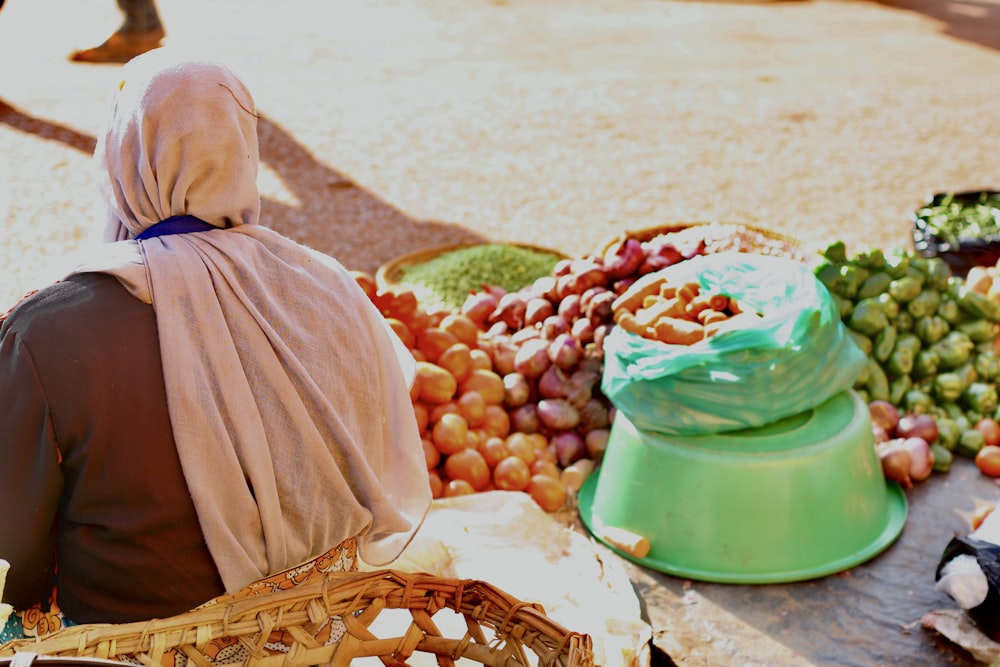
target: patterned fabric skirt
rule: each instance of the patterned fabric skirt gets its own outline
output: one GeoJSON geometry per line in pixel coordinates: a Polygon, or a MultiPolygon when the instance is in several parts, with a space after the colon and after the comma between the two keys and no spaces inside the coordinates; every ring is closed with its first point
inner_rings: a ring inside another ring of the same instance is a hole
{"type": "MultiPolygon", "coordinates": [[[[216,597],[196,608],[201,609],[243,598],[288,589],[332,572],[357,571],[357,546],[354,538],[350,538],[314,560],[255,582],[234,593],[216,597]]],[[[56,601],[55,591],[49,604],[37,604],[27,610],[13,613],[4,627],[0,629],[0,644],[13,639],[44,637],[66,627],[76,625],[61,612],[56,601]]],[[[214,665],[242,664],[248,660],[250,649],[236,639],[223,637],[212,640],[204,650],[205,657],[214,665]]],[[[316,638],[323,646],[338,641],[346,630],[340,617],[332,617],[317,631],[316,638]]],[[[287,653],[292,643],[292,638],[279,630],[274,630],[265,646],[265,650],[272,655],[287,653]]],[[[175,649],[165,653],[161,666],[166,667],[185,667],[188,661],[187,655],[175,649]]],[[[136,659],[134,664],[142,664],[136,659]]]]}

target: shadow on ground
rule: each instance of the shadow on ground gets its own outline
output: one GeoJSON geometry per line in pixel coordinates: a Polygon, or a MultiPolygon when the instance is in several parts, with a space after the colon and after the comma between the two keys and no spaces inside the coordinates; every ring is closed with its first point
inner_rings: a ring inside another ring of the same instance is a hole
{"type": "Polygon", "coordinates": [[[975,0],[875,0],[879,4],[887,7],[920,13],[941,23],[941,33],[953,38],[995,50],[1000,50],[1000,4],[975,0]]]}
{"type": "MultiPolygon", "coordinates": [[[[379,266],[401,255],[432,247],[485,240],[480,236],[458,225],[414,219],[318,160],[284,128],[266,117],[261,117],[258,128],[261,161],[277,174],[295,201],[294,206],[265,197],[261,201],[261,223],[299,242],[334,256],[349,268],[374,273],[379,266]]],[[[95,137],[59,123],[33,116],[0,100],[0,123],[22,132],[61,143],[88,155],[92,154],[96,145],[95,137]]]]}
{"type": "Polygon", "coordinates": [[[294,207],[272,200],[263,200],[261,218],[280,233],[335,257],[349,268],[373,272],[382,264],[401,255],[437,246],[483,241],[483,237],[458,225],[414,219],[318,160],[284,128],[263,116],[258,123],[261,160],[275,171],[296,201],[294,207]]]}

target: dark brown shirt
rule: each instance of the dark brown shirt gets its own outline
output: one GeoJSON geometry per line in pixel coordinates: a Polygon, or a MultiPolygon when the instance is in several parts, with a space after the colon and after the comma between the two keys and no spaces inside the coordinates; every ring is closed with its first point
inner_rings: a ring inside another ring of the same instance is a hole
{"type": "Polygon", "coordinates": [[[134,299],[112,276],[84,273],[47,288],[21,303],[0,327],[0,557],[12,563],[3,600],[20,609],[48,598],[55,577],[60,607],[74,622],[127,622],[183,612],[223,592],[222,582],[205,544],[178,459],[167,408],[153,307],[134,299]]]}

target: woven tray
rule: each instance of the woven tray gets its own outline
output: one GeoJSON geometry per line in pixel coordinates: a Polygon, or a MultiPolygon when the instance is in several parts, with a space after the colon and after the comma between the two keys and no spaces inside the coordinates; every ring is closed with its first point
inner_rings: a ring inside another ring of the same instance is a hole
{"type": "Polygon", "coordinates": [[[178,648],[194,665],[211,665],[200,650],[214,638],[234,638],[250,648],[250,658],[241,664],[257,667],[305,667],[311,665],[345,666],[356,658],[377,657],[386,665],[402,665],[423,653],[441,667],[453,667],[456,660],[464,659],[490,666],[594,667],[591,636],[569,631],[548,618],[539,605],[520,601],[486,582],[382,570],[373,572],[332,573],[325,578],[289,589],[241,599],[163,619],[125,624],[94,624],[69,627],[40,640],[15,640],[0,646],[0,656],[10,656],[17,652],[31,652],[51,656],[72,656],[124,660],[149,665],[161,665],[165,652],[178,648]],[[410,622],[400,636],[378,638],[370,628],[385,609],[409,610],[410,622]],[[322,646],[314,638],[316,628],[334,615],[342,618],[347,632],[336,642],[322,646]],[[433,617],[446,608],[464,618],[464,635],[452,638],[443,635],[433,617]],[[288,653],[272,654],[263,647],[274,630],[283,631],[295,639],[288,653]]]}

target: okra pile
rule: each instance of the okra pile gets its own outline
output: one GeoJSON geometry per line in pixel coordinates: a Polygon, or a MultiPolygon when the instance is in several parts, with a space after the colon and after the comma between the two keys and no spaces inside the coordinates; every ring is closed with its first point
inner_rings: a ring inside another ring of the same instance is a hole
{"type": "Polygon", "coordinates": [[[1000,321],[1000,303],[968,287],[963,279],[952,274],[950,267],[939,257],[926,258],[906,249],[868,249],[849,257],[843,242],[835,242],[822,251],[823,259],[815,268],[815,275],[830,291],[849,334],[869,358],[853,388],[867,401],[888,400],[902,413],[933,415],[939,427],[939,444],[953,453],[972,458],[983,446],[983,436],[972,427],[984,417],[999,419],[998,390],[1000,383],[1000,357],[996,349],[997,325],[1000,321]]]}

